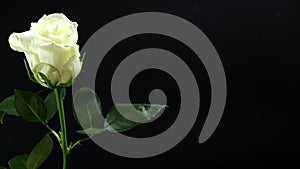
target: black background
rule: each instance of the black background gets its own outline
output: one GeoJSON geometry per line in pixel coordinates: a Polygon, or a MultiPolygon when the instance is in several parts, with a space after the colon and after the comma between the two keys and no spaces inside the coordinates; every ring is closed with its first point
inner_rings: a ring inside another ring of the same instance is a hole
{"type": "MultiPolygon", "coordinates": [[[[186,0],[182,1],[166,0],[162,1],[148,0],[143,1],[133,0],[131,1],[80,1],[62,2],[46,1],[22,1],[16,2],[8,1],[2,2],[0,13],[0,72],[1,76],[0,85],[0,101],[12,94],[13,89],[36,91],[42,88],[30,81],[26,74],[22,59],[24,55],[10,49],[7,40],[9,35],[13,32],[22,32],[28,30],[31,22],[35,22],[44,14],[62,12],[73,21],[78,22],[79,38],[78,44],[82,46],[92,34],[104,25],[115,19],[133,13],[149,11],[165,12],[179,16],[195,24],[207,35],[220,55],[226,74],[228,86],[228,97],[225,111],[221,123],[211,138],[203,144],[199,144],[197,140],[207,113],[210,95],[210,90],[206,72],[202,64],[186,46],[171,38],[155,35],[142,35],[129,38],[116,45],[106,57],[102,66],[98,71],[99,76],[104,76],[107,81],[96,81],[96,90],[102,100],[104,113],[111,105],[110,86],[111,74],[121,59],[138,50],[149,47],[157,47],[169,50],[175,53],[191,66],[199,83],[202,100],[199,116],[195,125],[187,137],[178,145],[170,151],[154,157],[143,159],[133,159],[116,156],[105,151],[92,142],[87,142],[73,151],[71,159],[72,168],[219,168],[223,167],[246,168],[295,168],[299,167],[300,152],[299,125],[299,99],[300,95],[299,64],[299,10],[296,0],[186,0]]],[[[146,102],[149,91],[154,88],[160,88],[166,91],[169,108],[159,120],[126,133],[138,137],[145,137],[161,133],[172,124],[176,117],[176,112],[180,104],[178,88],[173,78],[157,70],[149,70],[139,73],[133,81],[130,89],[131,99],[137,102],[141,101],[146,102]]],[[[0,165],[7,165],[7,161],[14,156],[19,154],[28,153],[39,139],[48,131],[39,124],[30,124],[21,119],[7,116],[3,124],[0,128],[0,165]]],[[[73,132],[79,128],[73,120],[72,113],[70,88],[66,99],[69,136],[74,140],[80,137],[73,132]]],[[[56,147],[49,160],[41,168],[61,168],[61,154],[57,143],[56,147]]],[[[57,117],[51,123],[57,130],[58,126],[57,117]]]]}

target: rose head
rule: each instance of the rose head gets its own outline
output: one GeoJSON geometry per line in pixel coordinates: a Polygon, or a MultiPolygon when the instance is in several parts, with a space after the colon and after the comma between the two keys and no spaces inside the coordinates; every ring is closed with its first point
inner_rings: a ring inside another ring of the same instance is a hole
{"type": "Polygon", "coordinates": [[[40,75],[40,73],[44,74],[52,86],[70,86],[81,70],[82,63],[80,60],[79,46],[76,44],[78,39],[77,27],[77,23],[71,21],[63,14],[59,14],[44,15],[37,23],[32,23],[29,31],[18,33],[14,33],[10,35],[9,40],[10,47],[14,50],[25,53],[26,59],[35,78],[38,83],[46,87],[50,87],[40,75]]]}

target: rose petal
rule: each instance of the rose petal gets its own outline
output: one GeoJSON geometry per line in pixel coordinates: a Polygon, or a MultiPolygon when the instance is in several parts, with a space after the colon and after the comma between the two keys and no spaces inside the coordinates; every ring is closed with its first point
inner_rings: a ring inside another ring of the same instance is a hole
{"type": "Polygon", "coordinates": [[[60,84],[65,84],[69,82],[74,80],[78,75],[79,74],[81,69],[82,63],[80,60],[79,55],[80,57],[79,51],[78,54],[75,55],[70,58],[63,67],[61,79],[60,84]]]}
{"type": "Polygon", "coordinates": [[[33,70],[34,75],[36,79],[37,79],[40,84],[46,87],[49,87],[43,82],[45,82],[39,74],[39,73],[43,73],[50,81],[53,86],[55,86],[59,81],[61,77],[60,71],[56,69],[56,68],[51,65],[47,63],[39,63],[33,70]]]}
{"type": "Polygon", "coordinates": [[[31,31],[25,31],[27,32],[19,33],[14,33],[9,36],[9,41],[8,39],[11,48],[14,50],[21,52],[30,52],[29,47],[33,38],[33,32],[31,31]]]}
{"type": "Polygon", "coordinates": [[[63,66],[74,53],[78,50],[78,46],[64,46],[58,45],[54,43],[50,43],[48,44],[32,46],[31,49],[38,57],[40,62],[46,63],[52,65],[61,72],[63,68],[63,66]]]}

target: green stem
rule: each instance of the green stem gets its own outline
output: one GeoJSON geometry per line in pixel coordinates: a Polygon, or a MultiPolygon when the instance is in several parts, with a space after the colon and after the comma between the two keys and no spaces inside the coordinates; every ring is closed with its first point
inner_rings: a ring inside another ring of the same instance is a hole
{"type": "Polygon", "coordinates": [[[77,145],[79,145],[83,142],[87,141],[91,139],[91,137],[87,137],[82,139],[81,139],[76,142],[72,145],[71,144],[70,150],[74,149],[77,145]]]}
{"type": "Polygon", "coordinates": [[[63,169],[67,169],[67,161],[69,152],[67,138],[66,121],[64,112],[63,99],[64,96],[63,95],[62,88],[54,88],[54,90],[57,106],[59,114],[60,123],[61,131],[61,141],[60,143],[62,151],[63,157],[63,169]]]}
{"type": "Polygon", "coordinates": [[[59,142],[60,142],[60,136],[55,132],[56,131],[52,129],[47,123],[43,122],[41,123],[56,137],[59,142]]]}

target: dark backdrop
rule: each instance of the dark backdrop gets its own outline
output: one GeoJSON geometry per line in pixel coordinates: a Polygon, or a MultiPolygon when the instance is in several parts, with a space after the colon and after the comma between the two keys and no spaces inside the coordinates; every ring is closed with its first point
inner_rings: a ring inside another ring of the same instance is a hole
{"type": "MultiPolygon", "coordinates": [[[[203,144],[199,144],[197,140],[207,113],[210,95],[210,88],[205,69],[200,61],[196,60],[194,55],[187,47],[171,38],[155,35],[142,35],[129,38],[116,45],[108,54],[97,74],[104,76],[107,81],[96,81],[96,90],[102,100],[104,112],[111,106],[110,86],[111,74],[120,60],[135,51],[149,47],[158,47],[172,51],[185,60],[196,73],[202,99],[200,112],[196,124],[186,138],[178,145],[170,151],[155,157],[143,159],[133,159],[116,156],[105,151],[92,142],[88,142],[74,150],[71,158],[72,168],[206,168],[218,168],[222,167],[249,168],[263,167],[268,168],[299,168],[300,151],[299,126],[299,99],[300,95],[299,64],[299,8],[294,0],[186,0],[182,1],[168,0],[161,1],[151,0],[133,0],[131,1],[73,1],[69,2],[39,1],[21,1],[17,2],[5,1],[1,2],[0,19],[1,23],[0,30],[0,100],[12,94],[14,89],[37,91],[42,88],[31,82],[26,75],[22,59],[23,54],[10,50],[7,40],[10,33],[28,30],[31,22],[36,22],[42,15],[57,12],[61,12],[79,24],[79,43],[81,47],[94,32],[107,23],[122,16],[138,12],[153,11],[169,13],[183,18],[197,25],[208,37],[214,45],[220,56],[226,72],[228,87],[228,96],[226,108],[221,123],[212,137],[203,144]]],[[[158,70],[149,70],[139,73],[134,80],[130,88],[131,99],[136,102],[146,102],[149,91],[154,88],[160,88],[166,91],[170,107],[158,121],[140,127],[125,134],[138,137],[146,137],[162,132],[171,125],[175,118],[180,103],[178,87],[172,77],[158,70]]],[[[33,146],[47,131],[39,124],[28,124],[21,119],[7,116],[4,122],[0,127],[0,165],[5,165],[10,158],[18,154],[29,153],[33,146]]],[[[61,168],[60,150],[57,145],[49,160],[41,168],[61,168]]],[[[81,137],[71,132],[79,128],[73,120],[72,113],[67,113],[69,135],[73,139],[81,137]]],[[[66,100],[68,112],[72,112],[70,88],[66,100]]],[[[58,128],[57,116],[50,124],[58,128]]]]}

